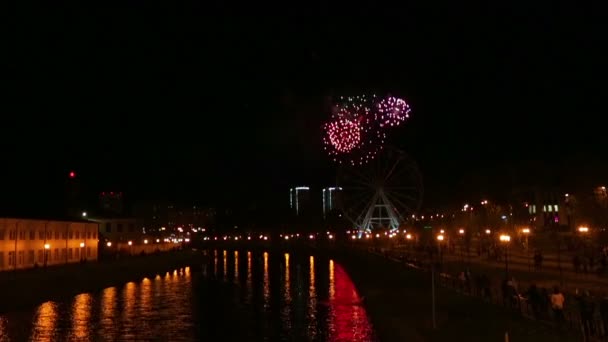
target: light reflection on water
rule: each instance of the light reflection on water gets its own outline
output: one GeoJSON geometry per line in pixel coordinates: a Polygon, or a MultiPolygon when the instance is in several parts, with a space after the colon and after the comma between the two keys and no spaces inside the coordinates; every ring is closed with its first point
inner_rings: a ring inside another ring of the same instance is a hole
{"type": "Polygon", "coordinates": [[[59,302],[45,302],[30,312],[22,312],[10,313],[0,316],[0,341],[130,341],[155,340],[196,341],[195,331],[196,325],[193,314],[191,274],[189,268],[185,268],[179,274],[172,272],[173,276],[168,273],[163,277],[145,278],[139,282],[130,282],[118,287],[110,287],[96,293],[85,293],[77,295],[70,300],[59,302]]]}
{"type": "Polygon", "coordinates": [[[246,251],[239,252],[222,250],[222,263],[218,267],[219,251],[214,251],[206,264],[194,270],[209,270],[206,276],[189,268],[180,269],[115,287],[110,287],[98,292],[81,294],[65,301],[44,303],[31,311],[12,313],[0,316],[0,341],[140,341],[144,340],[165,341],[232,340],[279,341],[288,340],[321,341],[375,341],[369,320],[356,289],[345,270],[334,260],[295,253],[277,253],[246,251]],[[239,270],[239,254],[243,265],[239,270]]]}
{"type": "MultiPolygon", "coordinates": [[[[243,331],[243,336],[254,336],[272,341],[279,340],[360,341],[372,341],[376,339],[361,299],[352,281],[342,266],[334,260],[304,256],[289,253],[273,254],[266,252],[259,254],[247,252],[246,291],[235,290],[234,295],[240,295],[240,307],[227,318],[242,322],[243,318],[236,315],[250,313],[253,318],[254,331],[243,331]],[[261,268],[262,278],[256,284],[254,276],[256,265],[261,268]],[[255,292],[262,294],[256,302],[255,292]],[[261,263],[252,262],[252,260],[261,259],[261,263]],[[250,291],[254,293],[252,303],[250,291]]],[[[218,270],[213,278],[220,282],[230,283],[235,279],[224,279],[225,270],[218,270]]],[[[238,253],[234,253],[234,266],[238,269],[238,253]]],[[[237,279],[239,273],[235,271],[233,276],[237,279]]],[[[238,288],[240,283],[236,282],[238,288]]]]}

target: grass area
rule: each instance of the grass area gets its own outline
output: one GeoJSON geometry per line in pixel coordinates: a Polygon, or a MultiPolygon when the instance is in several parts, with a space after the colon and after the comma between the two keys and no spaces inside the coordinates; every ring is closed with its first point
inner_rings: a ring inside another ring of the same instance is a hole
{"type": "Polygon", "coordinates": [[[540,322],[528,320],[513,312],[492,304],[486,303],[477,298],[464,296],[444,288],[436,287],[437,319],[438,329],[432,330],[431,299],[431,283],[429,274],[415,271],[381,257],[351,250],[344,250],[337,254],[342,256],[337,258],[347,269],[361,293],[366,297],[366,305],[381,341],[504,341],[504,336],[507,331],[511,341],[577,341],[578,337],[568,333],[558,334],[552,327],[540,322]]]}

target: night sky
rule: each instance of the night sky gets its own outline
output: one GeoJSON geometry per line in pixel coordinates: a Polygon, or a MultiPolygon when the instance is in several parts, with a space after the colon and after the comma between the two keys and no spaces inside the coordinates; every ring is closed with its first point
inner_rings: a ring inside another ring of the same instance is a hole
{"type": "Polygon", "coordinates": [[[89,193],[105,190],[124,191],[129,200],[166,199],[207,204],[286,201],[288,186],[298,184],[329,185],[334,176],[333,166],[322,152],[320,124],[328,118],[330,97],[344,94],[389,93],[406,98],[413,108],[412,120],[391,137],[391,141],[417,159],[425,179],[427,206],[445,204],[460,197],[490,193],[505,170],[523,168],[531,162],[553,170],[573,167],[573,163],[604,166],[606,158],[606,91],[607,29],[602,10],[547,6],[510,8],[437,7],[418,4],[400,8],[364,8],[348,10],[320,5],[310,9],[230,8],[205,2],[167,3],[132,1],[95,3],[39,1],[13,4],[4,68],[0,141],[2,148],[0,197],[3,207],[48,208],[61,196],[68,170],[75,170],[89,193]]]}

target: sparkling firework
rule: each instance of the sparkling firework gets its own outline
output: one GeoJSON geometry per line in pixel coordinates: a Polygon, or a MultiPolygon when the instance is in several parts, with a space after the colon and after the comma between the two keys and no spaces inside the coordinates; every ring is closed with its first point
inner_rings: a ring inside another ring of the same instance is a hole
{"type": "Polygon", "coordinates": [[[379,123],[382,127],[387,126],[395,127],[399,125],[407,119],[411,110],[408,104],[402,99],[391,96],[385,98],[378,102],[377,106],[378,112],[378,117],[379,123]]]}
{"type": "Polygon", "coordinates": [[[326,151],[333,160],[340,164],[362,165],[375,158],[378,153],[383,149],[387,128],[398,126],[409,117],[410,109],[405,101],[394,97],[378,98],[374,95],[370,96],[341,97],[339,101],[335,106],[331,120],[324,125],[325,134],[323,139],[326,151]]]}
{"type": "Polygon", "coordinates": [[[329,123],[327,129],[327,135],[332,146],[338,151],[344,153],[351,151],[354,148],[360,143],[361,135],[361,125],[357,122],[346,119],[341,119],[329,123]]]}

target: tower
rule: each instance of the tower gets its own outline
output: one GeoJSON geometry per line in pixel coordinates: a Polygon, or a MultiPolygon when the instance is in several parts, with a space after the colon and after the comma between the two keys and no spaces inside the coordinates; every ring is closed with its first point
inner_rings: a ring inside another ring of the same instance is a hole
{"type": "Polygon", "coordinates": [[[299,216],[309,210],[310,203],[310,196],[309,192],[310,188],[307,186],[297,186],[299,187],[290,188],[290,208],[295,212],[296,216],[299,216]]]}

